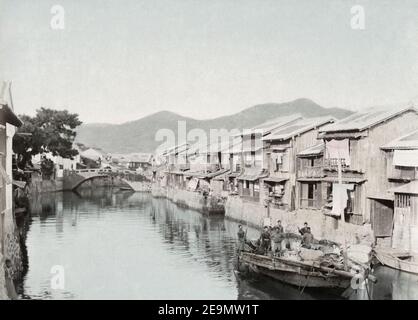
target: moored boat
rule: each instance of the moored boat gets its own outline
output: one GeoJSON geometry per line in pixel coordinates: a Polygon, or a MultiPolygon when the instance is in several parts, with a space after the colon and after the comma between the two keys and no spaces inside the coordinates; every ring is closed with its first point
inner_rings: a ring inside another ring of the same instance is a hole
{"type": "Polygon", "coordinates": [[[241,272],[248,271],[261,274],[282,282],[302,288],[314,288],[345,289],[350,288],[354,289],[364,286],[366,278],[374,282],[377,280],[370,272],[370,255],[365,256],[366,263],[357,259],[358,257],[344,247],[344,251],[338,244],[326,240],[322,240],[312,245],[309,249],[301,246],[297,235],[291,234],[284,234],[284,238],[280,250],[273,255],[271,251],[267,253],[261,251],[257,241],[247,241],[242,249],[238,253],[238,268],[241,272]]]}
{"type": "Polygon", "coordinates": [[[347,271],[321,266],[319,262],[314,261],[306,262],[277,257],[273,257],[246,252],[242,251],[239,255],[240,264],[243,263],[249,267],[251,271],[263,274],[270,277],[285,283],[301,287],[314,288],[338,288],[345,289],[349,287],[352,281],[364,280],[366,276],[366,270],[347,271]]]}
{"type": "Polygon", "coordinates": [[[407,251],[398,250],[389,248],[375,248],[373,252],[374,256],[379,263],[385,266],[391,267],[391,268],[414,274],[418,274],[418,253],[414,253],[407,251]]]}

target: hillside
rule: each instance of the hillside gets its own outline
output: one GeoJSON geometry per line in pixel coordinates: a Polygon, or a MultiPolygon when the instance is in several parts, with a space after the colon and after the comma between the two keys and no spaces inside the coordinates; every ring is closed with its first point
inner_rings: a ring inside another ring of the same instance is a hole
{"type": "Polygon", "coordinates": [[[337,108],[325,108],[308,99],[299,99],[294,101],[279,104],[275,103],[260,104],[246,109],[236,114],[225,116],[207,120],[198,120],[186,117],[167,111],[162,111],[140,119],[116,125],[112,124],[85,124],[79,127],[76,141],[92,147],[99,147],[108,152],[130,153],[131,152],[153,152],[161,142],[155,141],[155,134],[158,129],[166,128],[172,130],[177,134],[177,121],[187,121],[187,130],[195,128],[200,128],[208,132],[210,128],[218,129],[249,128],[273,118],[298,113],[306,117],[310,117],[328,115],[332,115],[338,118],[342,118],[351,114],[351,111],[337,108]]]}

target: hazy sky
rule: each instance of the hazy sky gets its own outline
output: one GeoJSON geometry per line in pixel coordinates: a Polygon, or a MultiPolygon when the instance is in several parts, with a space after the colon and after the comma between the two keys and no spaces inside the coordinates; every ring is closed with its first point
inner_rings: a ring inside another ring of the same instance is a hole
{"type": "Polygon", "coordinates": [[[168,110],[196,118],[209,118],[233,113],[258,103],[287,101],[301,97],[309,98],[326,107],[336,106],[354,108],[409,100],[418,95],[418,1],[306,0],[149,0],[145,1],[131,0],[0,0],[0,78],[13,81],[13,95],[16,112],[32,114],[41,106],[63,108],[79,113],[83,122],[120,122],[133,120],[160,110],[168,110]],[[365,30],[354,30],[350,27],[351,7],[357,4],[363,5],[365,10],[365,30]],[[50,25],[52,5],[60,4],[65,9],[65,30],[53,30],[50,25]]]}

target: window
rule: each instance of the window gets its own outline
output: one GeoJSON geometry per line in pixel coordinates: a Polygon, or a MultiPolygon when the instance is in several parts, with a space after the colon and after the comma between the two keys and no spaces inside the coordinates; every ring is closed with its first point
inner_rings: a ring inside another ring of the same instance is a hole
{"type": "Polygon", "coordinates": [[[258,182],[254,182],[254,192],[259,192],[260,190],[259,183],[258,182]]]}
{"type": "Polygon", "coordinates": [[[301,207],[308,208],[314,207],[315,208],[319,208],[320,202],[318,191],[318,184],[315,182],[310,182],[308,183],[301,183],[301,199],[300,203],[301,207]]]}
{"type": "Polygon", "coordinates": [[[272,153],[271,155],[272,163],[272,167],[274,170],[276,172],[281,170],[281,168],[283,160],[283,153],[272,153]]]}
{"type": "Polygon", "coordinates": [[[309,183],[308,186],[308,199],[314,199],[314,192],[316,189],[316,184],[314,183],[309,183]]]}
{"type": "Polygon", "coordinates": [[[406,208],[411,206],[410,196],[408,195],[402,194],[398,194],[396,198],[396,207],[401,208],[406,208]]]}

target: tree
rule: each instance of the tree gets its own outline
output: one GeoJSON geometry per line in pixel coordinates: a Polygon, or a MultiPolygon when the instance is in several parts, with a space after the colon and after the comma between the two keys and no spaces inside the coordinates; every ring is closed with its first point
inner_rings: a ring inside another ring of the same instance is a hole
{"type": "Polygon", "coordinates": [[[19,168],[24,169],[31,160],[32,155],[40,154],[48,152],[55,156],[59,156],[72,159],[79,152],[73,148],[73,143],[76,136],[75,128],[83,123],[78,118],[78,114],[72,114],[65,110],[61,111],[46,108],[42,108],[37,111],[35,118],[25,115],[20,116],[23,123],[14,137],[13,146],[14,152],[18,155],[18,160],[17,164],[19,168]]]}

